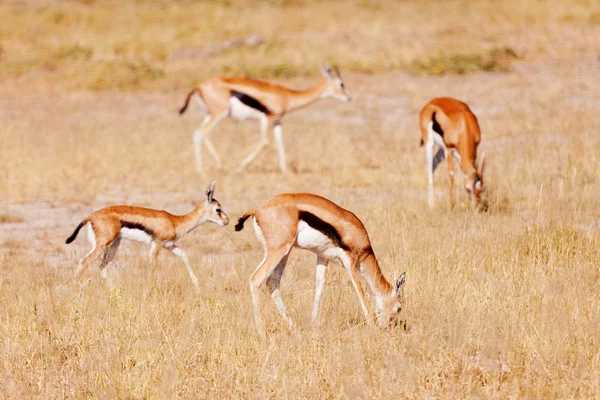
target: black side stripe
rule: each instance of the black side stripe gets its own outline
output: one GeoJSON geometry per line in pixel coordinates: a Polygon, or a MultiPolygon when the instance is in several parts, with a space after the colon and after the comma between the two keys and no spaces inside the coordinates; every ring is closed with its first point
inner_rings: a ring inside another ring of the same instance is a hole
{"type": "Polygon", "coordinates": [[[135,229],[140,230],[146,233],[151,236],[155,236],[152,230],[148,228],[141,224],[132,222],[122,221],[120,222],[121,228],[135,229]]]}
{"type": "Polygon", "coordinates": [[[271,115],[271,111],[263,104],[258,100],[252,97],[241,92],[236,91],[231,89],[231,96],[236,98],[240,101],[247,106],[257,110],[267,115],[271,115]]]}
{"type": "Polygon", "coordinates": [[[336,229],[330,224],[324,221],[318,217],[311,213],[304,211],[299,211],[299,218],[306,223],[312,228],[319,231],[332,240],[333,243],[344,250],[350,250],[350,248],[345,244],[343,242],[340,235],[336,229]]]}
{"type": "Polygon", "coordinates": [[[443,131],[440,126],[436,119],[436,113],[435,111],[432,115],[432,120],[433,126],[432,124],[432,129],[441,136],[443,137],[444,135],[443,131]]]}

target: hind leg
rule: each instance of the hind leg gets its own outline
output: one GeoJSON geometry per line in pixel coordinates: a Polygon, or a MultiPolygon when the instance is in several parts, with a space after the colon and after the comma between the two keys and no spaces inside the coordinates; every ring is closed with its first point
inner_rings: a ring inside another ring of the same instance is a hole
{"type": "Polygon", "coordinates": [[[277,266],[270,275],[267,279],[266,283],[269,290],[272,298],[280,313],[283,318],[287,323],[290,330],[293,328],[293,323],[292,319],[288,316],[285,305],[280,295],[280,285],[281,279],[287,263],[289,252],[287,256],[286,254],[279,262],[277,266]]]}
{"type": "Polygon", "coordinates": [[[87,234],[87,238],[92,247],[88,254],[79,261],[75,276],[77,279],[87,268],[89,263],[93,260],[100,256],[105,249],[99,249],[96,242],[96,236],[92,224],[88,222],[87,227],[88,232],[87,234]]]}
{"type": "Polygon", "coordinates": [[[120,244],[121,238],[119,234],[111,244],[107,247],[102,256],[102,259],[100,267],[100,275],[107,283],[112,288],[112,278],[109,274],[109,269],[120,244]]]}
{"type": "Polygon", "coordinates": [[[203,172],[202,159],[202,145],[205,143],[215,162],[217,169],[222,169],[222,165],[219,154],[216,151],[214,147],[208,138],[210,132],[222,119],[228,115],[228,109],[219,112],[215,117],[207,116],[201,126],[194,133],[194,151],[197,171],[201,173],[203,172]]]}
{"type": "MultiPolygon", "coordinates": [[[[250,277],[250,290],[253,303],[256,325],[260,336],[265,338],[265,333],[261,315],[260,304],[260,298],[258,290],[262,283],[273,275],[278,267],[283,266],[280,272],[282,273],[288,255],[291,249],[291,246],[280,247],[267,250],[264,259],[250,277]]],[[[272,293],[272,297],[280,312],[290,327],[292,323],[286,312],[278,290],[280,274],[269,280],[269,289],[272,293]]]]}

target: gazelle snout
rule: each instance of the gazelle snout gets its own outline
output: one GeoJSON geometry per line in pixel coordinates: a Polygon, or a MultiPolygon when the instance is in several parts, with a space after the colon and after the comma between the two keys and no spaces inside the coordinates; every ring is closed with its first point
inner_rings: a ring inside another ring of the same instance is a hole
{"type": "Polygon", "coordinates": [[[229,224],[230,219],[226,213],[222,210],[221,206],[218,202],[214,201],[210,205],[210,211],[207,220],[216,224],[223,227],[229,224]]]}

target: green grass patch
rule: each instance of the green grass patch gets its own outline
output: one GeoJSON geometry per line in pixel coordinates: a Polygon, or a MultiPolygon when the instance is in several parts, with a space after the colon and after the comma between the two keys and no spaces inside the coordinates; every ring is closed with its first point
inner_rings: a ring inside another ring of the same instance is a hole
{"type": "Polygon", "coordinates": [[[166,77],[164,70],[155,67],[149,63],[141,60],[135,61],[112,61],[96,62],[87,66],[79,72],[83,75],[83,86],[89,89],[94,90],[129,89],[134,88],[141,89],[158,81],[166,77]]]}
{"type": "Polygon", "coordinates": [[[93,49],[77,44],[72,45],[68,45],[59,47],[55,52],[54,57],[59,60],[78,60],[87,61],[92,57],[93,53],[93,49]]]}
{"type": "Polygon", "coordinates": [[[500,47],[491,50],[485,54],[447,54],[441,53],[437,56],[424,60],[415,60],[404,66],[404,69],[416,75],[434,75],[457,74],[464,74],[481,71],[486,72],[505,72],[510,71],[510,65],[513,60],[520,58],[512,48],[508,47],[500,47]]]}
{"type": "Polygon", "coordinates": [[[0,223],[20,223],[25,221],[24,217],[20,215],[17,215],[9,213],[0,213],[0,223]]]}

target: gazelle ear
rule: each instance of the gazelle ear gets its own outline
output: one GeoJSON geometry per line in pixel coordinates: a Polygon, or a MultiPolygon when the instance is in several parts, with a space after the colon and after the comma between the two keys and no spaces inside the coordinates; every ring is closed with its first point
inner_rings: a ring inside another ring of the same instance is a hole
{"type": "Polygon", "coordinates": [[[330,79],[333,77],[332,74],[332,70],[331,66],[329,62],[324,62],[326,63],[320,63],[319,65],[319,69],[322,75],[328,79],[330,79]]]}
{"type": "Polygon", "coordinates": [[[334,71],[336,76],[341,79],[341,75],[339,69],[337,65],[336,64],[333,68],[334,71]]]}
{"type": "Polygon", "coordinates": [[[483,176],[483,173],[485,168],[486,160],[486,156],[485,152],[483,152],[480,159],[477,171],[479,176],[483,176]]]}
{"type": "Polygon", "coordinates": [[[216,183],[216,181],[214,181],[207,187],[206,191],[206,195],[207,201],[208,203],[212,202],[214,192],[216,183]]]}
{"type": "Polygon", "coordinates": [[[400,276],[396,282],[392,293],[392,297],[398,297],[398,296],[401,292],[401,290],[405,282],[406,276],[406,272],[403,272],[400,276]]]}

